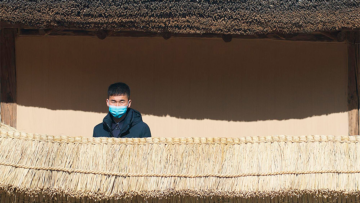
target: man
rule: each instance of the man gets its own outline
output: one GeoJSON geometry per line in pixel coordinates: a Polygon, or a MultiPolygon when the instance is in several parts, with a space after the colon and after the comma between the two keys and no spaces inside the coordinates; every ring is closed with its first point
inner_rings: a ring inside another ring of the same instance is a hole
{"type": "Polygon", "coordinates": [[[102,121],[104,122],[99,124],[94,127],[93,137],[105,137],[128,138],[136,138],[151,137],[151,133],[149,128],[147,124],[142,121],[142,116],[137,110],[131,109],[130,90],[129,86],[124,83],[116,83],[109,86],[108,91],[108,99],[106,99],[107,106],[109,107],[109,112],[102,121]]]}

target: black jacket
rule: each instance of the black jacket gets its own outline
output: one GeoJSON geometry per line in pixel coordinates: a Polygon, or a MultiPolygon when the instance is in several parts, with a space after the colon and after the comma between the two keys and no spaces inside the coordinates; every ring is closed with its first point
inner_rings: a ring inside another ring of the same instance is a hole
{"type": "MultiPolygon", "coordinates": [[[[137,111],[133,109],[129,108],[127,111],[126,117],[124,119],[119,138],[138,138],[151,137],[151,133],[149,128],[147,124],[142,121],[142,119],[141,114],[137,111]]],[[[104,122],[99,124],[94,127],[93,137],[114,137],[111,132],[112,120],[112,119],[109,112],[102,121],[104,122]]]]}

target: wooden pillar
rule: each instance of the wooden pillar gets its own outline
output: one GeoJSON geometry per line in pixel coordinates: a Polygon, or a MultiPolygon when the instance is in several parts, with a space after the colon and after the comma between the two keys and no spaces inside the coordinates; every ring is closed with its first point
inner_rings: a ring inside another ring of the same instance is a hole
{"type": "Polygon", "coordinates": [[[15,58],[15,45],[16,29],[1,28],[0,45],[0,78],[1,92],[0,96],[1,108],[1,122],[16,128],[17,114],[17,96],[16,92],[17,90],[15,58]]]}
{"type": "Polygon", "coordinates": [[[359,109],[360,105],[359,96],[359,92],[360,88],[359,84],[359,72],[360,74],[359,67],[360,69],[359,63],[360,57],[359,52],[360,44],[359,46],[360,38],[360,32],[349,32],[348,35],[348,92],[348,111],[349,135],[359,135],[359,109]]]}

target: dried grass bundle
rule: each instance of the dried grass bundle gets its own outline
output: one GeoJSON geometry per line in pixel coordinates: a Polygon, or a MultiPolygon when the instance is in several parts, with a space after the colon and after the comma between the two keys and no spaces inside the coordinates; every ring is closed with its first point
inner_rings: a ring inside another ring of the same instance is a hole
{"type": "Polygon", "coordinates": [[[0,132],[0,202],[92,202],[96,201],[123,202],[255,202],[268,203],[291,202],[359,202],[360,180],[360,137],[350,136],[286,136],[231,138],[167,138],[123,139],[52,136],[22,133],[2,125],[0,132]]]}

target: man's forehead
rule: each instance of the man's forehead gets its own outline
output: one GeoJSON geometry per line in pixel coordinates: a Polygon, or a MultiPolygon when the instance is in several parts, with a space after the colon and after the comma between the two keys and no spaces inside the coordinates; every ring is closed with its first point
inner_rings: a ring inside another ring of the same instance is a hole
{"type": "Polygon", "coordinates": [[[114,95],[109,97],[109,100],[127,100],[128,98],[126,94],[122,94],[124,95],[114,95]]]}

